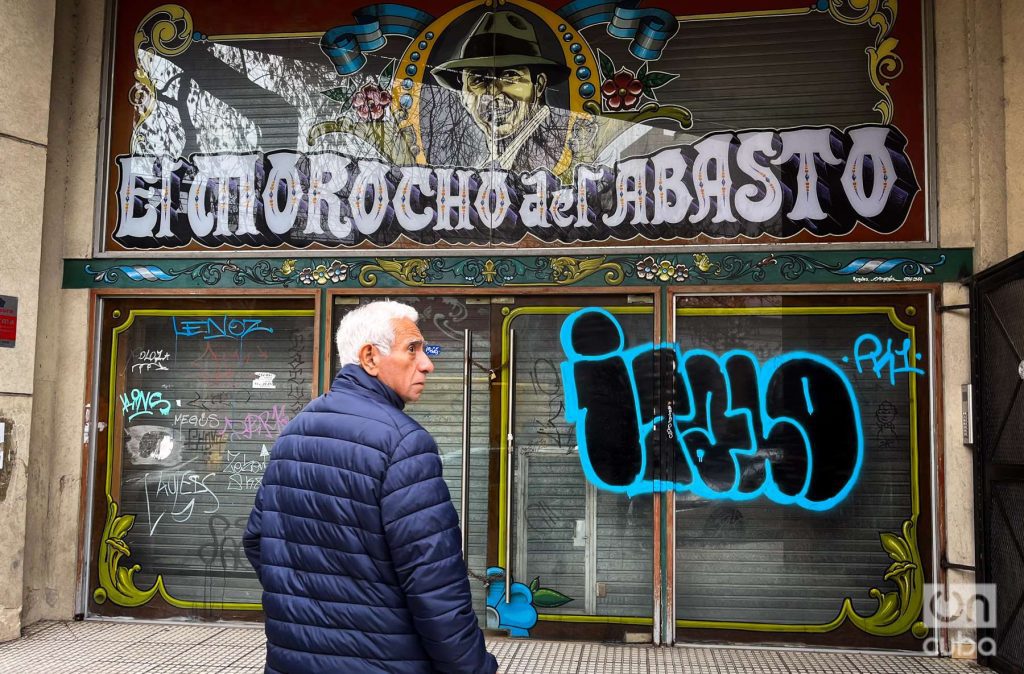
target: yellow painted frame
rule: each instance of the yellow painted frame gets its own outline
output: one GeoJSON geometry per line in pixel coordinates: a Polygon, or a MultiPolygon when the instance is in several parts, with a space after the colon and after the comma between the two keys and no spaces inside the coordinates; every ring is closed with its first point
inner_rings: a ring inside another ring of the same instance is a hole
{"type": "MultiPolygon", "coordinates": [[[[915,533],[920,513],[919,449],[917,403],[917,375],[911,371],[909,376],[911,516],[904,524],[905,539],[911,547],[912,560],[906,560],[915,566],[911,570],[916,591],[911,595],[909,606],[897,606],[900,610],[895,620],[886,622],[887,615],[882,615],[883,604],[882,593],[874,587],[869,594],[879,600],[879,612],[871,616],[861,616],[855,612],[849,598],[845,599],[836,617],[828,623],[816,624],[756,623],[730,621],[711,621],[675,619],[676,627],[703,629],[721,629],[766,632],[801,633],[825,633],[837,629],[848,619],[865,632],[879,636],[895,636],[910,630],[916,637],[923,638],[927,631],[923,623],[917,620],[923,603],[923,571],[915,533]]],[[[686,316],[845,315],[884,314],[896,329],[909,336],[913,353],[917,353],[916,329],[898,318],[895,306],[868,306],[864,307],[792,307],[676,308],[675,317],[686,316]]]]}
{"type": "MultiPolygon", "coordinates": [[[[117,515],[118,503],[111,494],[112,473],[115,459],[120,461],[120,457],[115,455],[113,433],[109,433],[107,441],[105,492],[107,503],[107,518],[100,540],[97,561],[98,586],[92,593],[94,600],[101,604],[109,600],[120,606],[135,607],[147,604],[157,593],[169,604],[177,608],[192,609],[252,611],[263,609],[261,603],[221,602],[202,602],[177,599],[166,589],[162,576],[158,574],[152,587],[145,591],[135,586],[132,576],[142,568],[136,564],[129,568],[120,566],[121,557],[130,556],[130,550],[123,539],[134,523],[135,515],[117,515]]],[[[117,352],[119,337],[132,326],[137,316],[240,316],[263,317],[300,316],[315,317],[315,310],[208,310],[129,309],[127,320],[111,330],[111,340],[108,400],[108,428],[114,428],[114,423],[117,377],[117,352]]]]}
{"type": "MultiPolygon", "coordinates": [[[[506,487],[508,470],[509,392],[511,373],[507,368],[502,368],[499,391],[501,401],[499,455],[499,508],[498,559],[504,559],[509,533],[505,528],[507,495],[506,487]]],[[[585,306],[529,306],[513,309],[503,306],[502,311],[505,315],[501,330],[501,363],[508,363],[509,355],[509,333],[512,321],[516,318],[525,315],[569,315],[585,306]]],[[[653,625],[653,618],[617,616],[596,616],[569,614],[538,614],[538,620],[562,622],[642,625],[653,625]]],[[[639,315],[648,314],[655,316],[654,306],[649,305],[637,306],[608,306],[602,307],[613,314],[639,315]]],[[[652,583],[658,579],[652,579],[652,583]]]]}

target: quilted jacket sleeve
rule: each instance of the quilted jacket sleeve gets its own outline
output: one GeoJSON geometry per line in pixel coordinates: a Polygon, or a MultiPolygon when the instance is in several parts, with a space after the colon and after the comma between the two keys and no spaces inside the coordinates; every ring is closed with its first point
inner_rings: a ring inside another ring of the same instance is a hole
{"type": "Polygon", "coordinates": [[[382,486],[381,507],[385,536],[397,574],[407,598],[408,607],[424,648],[437,671],[446,673],[493,674],[497,668],[496,659],[486,651],[482,634],[472,609],[471,592],[461,550],[461,540],[457,515],[442,477],[441,463],[435,442],[425,430],[417,428],[400,442],[389,464],[382,486]]]}
{"type": "Polygon", "coordinates": [[[263,489],[261,486],[257,491],[255,503],[243,535],[243,547],[246,556],[259,578],[261,565],[260,554],[260,542],[262,526],[262,495],[263,489]]]}

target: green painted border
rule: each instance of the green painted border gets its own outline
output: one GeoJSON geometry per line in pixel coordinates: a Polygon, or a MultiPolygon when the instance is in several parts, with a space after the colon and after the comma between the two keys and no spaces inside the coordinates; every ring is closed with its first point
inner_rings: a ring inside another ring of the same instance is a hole
{"type": "Polygon", "coordinates": [[[576,256],[379,257],[321,257],[301,258],[267,257],[216,258],[198,255],[193,258],[169,258],[165,257],[78,259],[64,259],[63,289],[99,288],[141,288],[162,289],[191,288],[328,288],[347,289],[382,288],[509,288],[647,286],[700,286],[726,284],[890,283],[932,283],[961,281],[973,272],[973,250],[968,248],[938,249],[781,252],[714,252],[587,255],[576,250],[576,256]]]}

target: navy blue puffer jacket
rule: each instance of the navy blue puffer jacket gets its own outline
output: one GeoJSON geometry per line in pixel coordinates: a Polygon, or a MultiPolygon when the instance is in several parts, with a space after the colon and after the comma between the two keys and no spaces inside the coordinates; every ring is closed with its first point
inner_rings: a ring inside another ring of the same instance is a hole
{"type": "Polygon", "coordinates": [[[346,365],[339,373],[330,392],[315,399],[287,425],[274,446],[244,538],[244,550],[262,582],[267,640],[266,674],[308,674],[338,672],[346,674],[447,672],[493,674],[498,664],[487,651],[473,611],[457,516],[445,484],[435,442],[419,424],[402,412],[403,403],[396,393],[357,365],[346,365]]]}

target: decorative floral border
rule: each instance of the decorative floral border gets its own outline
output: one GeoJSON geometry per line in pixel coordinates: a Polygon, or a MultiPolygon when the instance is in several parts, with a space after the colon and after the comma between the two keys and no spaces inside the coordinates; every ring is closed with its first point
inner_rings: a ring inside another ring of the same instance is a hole
{"type": "Polygon", "coordinates": [[[63,288],[119,287],[269,287],[291,288],[342,287],[447,287],[451,288],[575,286],[698,285],[728,283],[940,282],[958,281],[972,272],[972,251],[968,249],[852,253],[714,253],[580,256],[490,257],[264,258],[241,258],[230,260],[65,260],[63,288]]]}

